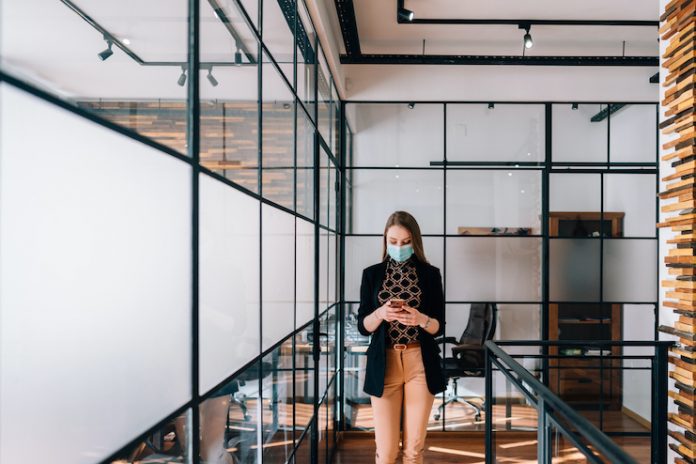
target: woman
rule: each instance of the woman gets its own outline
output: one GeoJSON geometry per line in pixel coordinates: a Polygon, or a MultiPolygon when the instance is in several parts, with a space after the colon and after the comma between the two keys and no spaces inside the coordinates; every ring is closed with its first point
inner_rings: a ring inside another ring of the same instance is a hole
{"type": "Polygon", "coordinates": [[[358,313],[358,330],[364,335],[372,335],[367,352],[367,363],[364,391],[370,395],[375,426],[376,464],[395,464],[399,450],[399,439],[402,405],[403,409],[403,463],[422,463],[428,419],[435,395],[445,390],[446,382],[441,367],[440,349],[433,337],[442,334],[444,302],[440,270],[429,264],[425,257],[420,229],[415,219],[408,212],[396,211],[387,220],[383,236],[382,262],[366,268],[363,272],[358,313]]]}

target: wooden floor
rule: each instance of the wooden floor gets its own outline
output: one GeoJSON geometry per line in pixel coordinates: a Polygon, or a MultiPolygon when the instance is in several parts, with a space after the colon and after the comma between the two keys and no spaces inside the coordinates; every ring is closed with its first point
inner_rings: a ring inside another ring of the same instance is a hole
{"type": "MultiPolygon", "coordinates": [[[[432,463],[485,464],[484,435],[480,432],[428,432],[424,463],[432,463]]],[[[495,461],[503,463],[528,464],[537,463],[537,441],[535,432],[498,432],[495,442],[495,461]]],[[[334,464],[374,464],[374,435],[369,432],[344,432],[333,461],[334,464]]],[[[640,463],[650,463],[649,440],[644,437],[622,438],[617,440],[626,451],[640,463]]],[[[583,455],[568,442],[558,442],[553,448],[554,462],[567,464],[587,462],[583,455]]]]}

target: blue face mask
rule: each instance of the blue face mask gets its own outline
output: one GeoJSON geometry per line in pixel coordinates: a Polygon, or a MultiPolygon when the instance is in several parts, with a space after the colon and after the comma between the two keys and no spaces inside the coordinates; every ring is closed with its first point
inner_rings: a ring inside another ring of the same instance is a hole
{"type": "Polygon", "coordinates": [[[387,251],[390,257],[396,261],[401,262],[405,261],[411,257],[414,252],[413,248],[411,244],[404,245],[400,247],[392,244],[387,244],[387,251]]]}

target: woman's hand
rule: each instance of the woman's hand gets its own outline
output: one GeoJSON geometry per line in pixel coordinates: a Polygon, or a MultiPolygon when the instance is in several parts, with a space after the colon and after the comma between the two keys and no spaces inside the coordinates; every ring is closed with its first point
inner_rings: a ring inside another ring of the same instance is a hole
{"type": "Polygon", "coordinates": [[[421,326],[427,316],[420,312],[415,308],[405,305],[400,309],[404,310],[398,313],[396,319],[401,323],[408,326],[421,326]]]}
{"type": "Polygon", "coordinates": [[[401,312],[401,308],[398,308],[390,306],[390,301],[387,302],[375,310],[376,315],[381,319],[390,322],[398,319],[401,312]]]}

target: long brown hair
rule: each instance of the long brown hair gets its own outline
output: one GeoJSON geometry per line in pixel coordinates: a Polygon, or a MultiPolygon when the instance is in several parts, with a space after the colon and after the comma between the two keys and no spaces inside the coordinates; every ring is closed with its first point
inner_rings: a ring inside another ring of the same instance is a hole
{"type": "Polygon", "coordinates": [[[386,223],[383,235],[383,246],[382,261],[386,260],[388,255],[387,250],[387,232],[390,227],[395,225],[403,227],[409,231],[411,235],[411,242],[416,257],[420,262],[429,263],[425,256],[421,231],[416,219],[410,214],[404,211],[396,211],[390,215],[386,223]]]}

